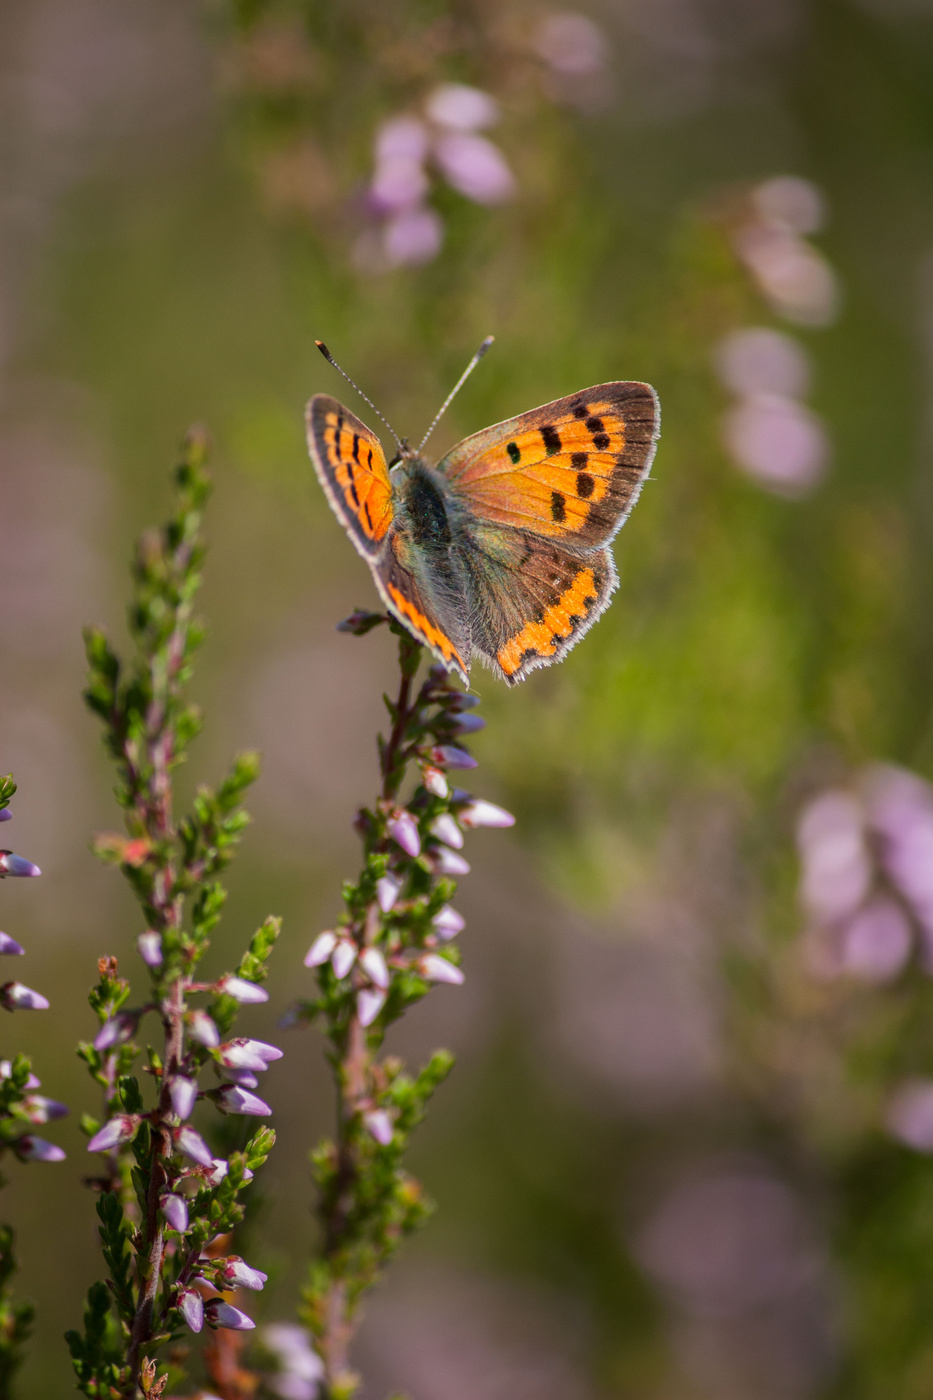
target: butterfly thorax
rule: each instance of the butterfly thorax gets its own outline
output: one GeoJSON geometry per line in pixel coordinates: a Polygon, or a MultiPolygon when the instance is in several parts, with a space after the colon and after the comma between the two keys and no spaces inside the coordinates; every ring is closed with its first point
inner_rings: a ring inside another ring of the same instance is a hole
{"type": "Polygon", "coordinates": [[[416,547],[439,560],[448,557],[453,540],[452,524],[449,513],[450,496],[440,475],[420,457],[413,455],[404,457],[392,468],[391,475],[393,494],[399,512],[399,524],[416,547]]]}

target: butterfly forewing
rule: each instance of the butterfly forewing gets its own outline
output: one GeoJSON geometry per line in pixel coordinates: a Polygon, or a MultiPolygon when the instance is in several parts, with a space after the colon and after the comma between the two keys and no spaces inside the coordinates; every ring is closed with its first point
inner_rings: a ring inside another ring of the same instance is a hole
{"type": "Polygon", "coordinates": [[[659,427],[658,399],[650,386],[636,382],[615,382],[595,386],[509,420],[464,440],[438,465],[455,494],[472,515],[485,522],[526,530],[586,551],[611,540],[633,507],[653,458],[659,427]]]}
{"type": "Polygon", "coordinates": [[[310,454],[329,502],[361,554],[370,559],[378,554],[394,515],[388,468],[382,447],[376,435],[338,401],[320,393],[311,399],[306,410],[307,435],[310,454]]]}

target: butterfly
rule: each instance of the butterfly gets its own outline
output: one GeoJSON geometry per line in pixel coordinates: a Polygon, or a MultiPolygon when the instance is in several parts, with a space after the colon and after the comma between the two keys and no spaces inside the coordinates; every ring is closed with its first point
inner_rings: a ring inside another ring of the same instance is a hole
{"type": "MultiPolygon", "coordinates": [[[[609,545],[634,506],[651,466],[659,433],[659,404],[654,389],[641,382],[616,381],[592,386],[485,429],[463,440],[435,465],[401,440],[390,462],[377,435],[334,397],[317,393],[306,406],[309,454],[330,505],[369,567],[384,605],[442,664],[468,684],[471,659],[476,657],[511,686],[537,668],[559,662],[604,611],[619,580],[609,545]]],[[[339,369],[325,347],[320,350],[339,369]]]]}

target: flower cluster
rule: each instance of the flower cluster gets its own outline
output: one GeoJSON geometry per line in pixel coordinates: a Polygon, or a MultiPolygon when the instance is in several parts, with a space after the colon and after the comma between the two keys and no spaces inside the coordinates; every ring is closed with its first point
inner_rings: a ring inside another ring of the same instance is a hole
{"type": "Polygon", "coordinates": [[[356,262],[366,270],[376,271],[403,265],[419,265],[430,261],[439,253],[443,239],[443,222],[439,213],[428,203],[432,174],[439,174],[449,186],[481,206],[505,203],[515,192],[515,179],[501,150],[482,132],[499,121],[499,108],[493,96],[475,87],[447,82],[431,91],[417,115],[399,115],[384,122],[376,134],[374,171],[367,192],[367,205],[377,227],[364,233],[356,247],[356,262]]]}
{"type": "Polygon", "coordinates": [[[389,737],[380,741],[382,792],[375,806],[358,812],[356,826],[364,845],[364,867],[357,882],[345,885],[343,914],[337,925],[315,937],[304,962],[318,973],[319,996],[298,1008],[297,1016],[320,1019],[332,1046],[340,1097],[338,1139],[321,1145],[314,1158],[324,1238],[322,1254],[312,1265],[303,1315],[325,1369],[326,1395],[351,1395],[354,1382],[348,1367],[348,1348],[361,1295],[404,1235],[418,1224],[426,1212],[419,1186],[399,1165],[410,1133],[423,1116],[426,1101],[453,1064],[449,1052],[438,1051],[414,1079],[403,1073],[398,1059],[377,1057],[387,1028],[437,983],[463,983],[456,940],[465,922],[451,904],[455,878],[470,870],[462,853],[466,830],[513,825],[511,814],[452,785],[451,775],[477,766],[463,740],[485,724],[474,712],[477,699],[458,690],[442,666],[432,666],[419,690],[412,692],[422,648],[390,618],[360,612],[341,626],[358,634],[387,621],[398,635],[402,677],[397,701],[386,700],[392,727],[389,737]],[[401,791],[412,766],[419,782],[406,802],[401,791]]]}

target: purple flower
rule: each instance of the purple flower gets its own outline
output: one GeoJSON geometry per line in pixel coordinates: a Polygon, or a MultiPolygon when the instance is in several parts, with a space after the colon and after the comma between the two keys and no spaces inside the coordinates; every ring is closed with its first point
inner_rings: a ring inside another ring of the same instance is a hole
{"type": "Polygon", "coordinates": [[[387,220],[383,232],[383,248],[386,260],[392,266],[417,266],[431,261],[440,250],[443,240],[443,223],[436,211],[428,206],[416,206],[402,210],[387,220]]]}
{"type": "Polygon", "coordinates": [[[181,1194],[167,1193],[160,1196],[160,1208],[167,1225],[177,1233],[183,1234],[187,1231],[189,1222],[187,1204],[186,1200],[181,1194]]]}
{"type": "Polygon", "coordinates": [[[222,1112],[258,1116],[267,1116],[273,1111],[262,1099],[238,1085],[226,1084],[212,1095],[222,1112]]]}
{"type": "Polygon", "coordinates": [[[183,1122],[189,1118],[194,1109],[198,1095],[198,1087],[197,1083],[187,1078],[179,1076],[171,1079],[169,1086],[169,1096],[174,1115],[183,1122]]]}
{"type": "Polygon", "coordinates": [[[389,120],[382,125],[377,133],[375,147],[377,162],[403,159],[418,162],[423,160],[427,152],[429,136],[422,122],[410,116],[400,116],[389,120]]]}
{"type": "Polygon", "coordinates": [[[108,1151],[134,1137],[141,1120],[138,1115],[117,1115],[101,1127],[93,1136],[87,1144],[87,1152],[99,1152],[108,1151]]]}
{"type": "Polygon", "coordinates": [[[284,1400],[315,1400],[324,1371],[323,1363],[312,1347],[307,1330],[295,1323],[272,1323],[263,1328],[262,1339],[266,1349],[274,1354],[278,1361],[278,1372],[270,1382],[271,1388],[284,1400]]]}
{"type": "Polygon", "coordinates": [[[177,1306],[190,1330],[195,1333],[199,1333],[202,1329],[204,1322],[204,1303],[201,1295],[196,1289],[187,1288],[180,1291],[177,1297],[177,1306]]]}
{"type": "Polygon", "coordinates": [[[478,732],[482,730],[486,727],[486,720],[479,715],[466,713],[458,716],[453,726],[454,732],[461,734],[465,734],[478,732]]]}
{"type": "Polygon", "coordinates": [[[435,872],[441,875],[460,876],[469,873],[471,866],[461,855],[442,845],[431,852],[431,862],[435,872]]]}
{"type": "Polygon", "coordinates": [[[891,980],[902,971],[909,958],[912,940],[910,926],[904,910],[894,900],[879,897],[856,912],[844,927],[842,938],[842,964],[845,971],[866,981],[880,983],[891,980]]]}
{"type": "Polygon", "coordinates": [[[464,84],[448,83],[438,87],[430,94],[425,109],[427,117],[436,124],[458,131],[470,131],[482,129],[495,124],[499,118],[499,107],[494,98],[484,91],[464,84]]]}
{"type": "Polygon", "coordinates": [[[387,823],[387,830],[390,837],[411,857],[417,857],[420,853],[421,846],[417,822],[408,810],[400,809],[393,813],[387,823]]]}
{"type": "Polygon", "coordinates": [[[247,1089],[253,1089],[258,1087],[259,1082],[255,1072],[244,1069],[231,1068],[225,1070],[225,1078],[230,1082],[247,1089]]]}
{"type": "Polygon", "coordinates": [[[462,831],[453,817],[449,813],[444,813],[436,818],[431,827],[432,834],[445,845],[458,850],[462,848],[464,841],[462,831]]]}
{"type": "Polygon", "coordinates": [[[137,948],[144,963],[151,968],[156,968],[160,966],[163,960],[161,935],[156,932],[148,931],[139,935],[137,939],[137,948]]]}
{"type": "Polygon", "coordinates": [[[376,882],[376,892],[377,902],[382,912],[387,913],[392,909],[401,890],[401,882],[395,877],[391,875],[385,875],[376,882]]]}
{"type": "Polygon", "coordinates": [[[357,1002],[360,1024],[364,1027],[368,1027],[373,1023],[385,1004],[386,994],[383,990],[364,988],[358,993],[357,1002]]]}
{"type": "MultiPolygon", "coordinates": [[[[218,1186],[222,1180],[226,1177],[229,1171],[229,1163],[224,1159],[211,1159],[210,1165],[212,1169],[205,1177],[206,1182],[209,1186],[214,1187],[218,1186]]],[[[246,1173],[244,1179],[252,1179],[252,1173],[246,1173]]]]}
{"type": "MultiPolygon", "coordinates": [[[[0,1060],[0,1079],[9,1079],[12,1075],[12,1062],[8,1060],[0,1060]]],[[[41,1081],[35,1074],[30,1072],[26,1081],[25,1088],[29,1090],[37,1089],[41,1087],[41,1081]]]]}
{"type": "Polygon", "coordinates": [[[335,975],[340,981],[347,976],[356,959],[357,953],[356,945],[349,939],[344,938],[339,940],[331,958],[331,963],[335,975]]]}
{"type": "Polygon", "coordinates": [[[918,1151],[933,1152],[933,1082],[922,1079],[914,1079],[907,1082],[900,1087],[890,1102],[886,1117],[888,1129],[895,1138],[918,1151]]]}
{"type": "Polygon", "coordinates": [[[464,981],[464,975],[461,970],[447,959],[437,954],[428,953],[421,957],[415,965],[418,972],[428,981],[449,983],[455,985],[461,985],[464,981]]]}
{"type": "Polygon", "coordinates": [[[181,1153],[197,1164],[206,1167],[212,1167],[216,1164],[204,1139],[196,1130],[186,1125],[174,1129],[172,1134],[175,1145],[181,1153]]]}
{"type": "Polygon", "coordinates": [[[265,989],[255,983],[239,977],[228,974],[220,979],[217,984],[218,993],[231,996],[240,1003],[249,1004],[255,1004],[267,1002],[270,996],[265,989]]]}
{"type": "Polygon", "coordinates": [[[268,1278],[267,1274],[255,1269],[250,1266],[239,1256],[230,1256],[220,1262],[220,1274],[226,1284],[232,1288],[241,1287],[253,1290],[262,1290],[268,1278]]]}
{"type": "Polygon", "coordinates": [[[431,752],[431,757],[437,764],[444,763],[448,768],[459,769],[472,769],[478,766],[477,760],[465,750],[455,745],[446,744],[435,747],[431,752]]]}
{"type": "Polygon", "coordinates": [[[449,905],[445,905],[433,918],[432,923],[437,934],[442,940],[447,941],[456,936],[465,928],[465,921],[461,915],[449,905]]]}
{"type": "Polygon", "coordinates": [[[0,809],[0,821],[12,820],[12,812],[8,808],[0,809]]]}
{"type": "Polygon", "coordinates": [[[209,1325],[213,1327],[235,1330],[250,1330],[255,1328],[255,1322],[245,1313],[220,1299],[211,1299],[204,1308],[204,1316],[209,1325]]]}
{"type": "Polygon", "coordinates": [[[185,1019],[189,1036],[194,1040],[209,1049],[216,1048],[220,1042],[220,1037],[218,1029],[212,1018],[205,1011],[198,1009],[186,1013],[185,1019]]]}
{"type": "Polygon", "coordinates": [[[11,1145],[21,1161],[50,1162],[57,1162],[65,1159],[66,1155],[63,1148],[27,1133],[11,1145]]]}
{"type": "Polygon", "coordinates": [[[261,1072],[267,1069],[269,1064],[283,1057],[283,1051],[273,1045],[247,1038],[240,1037],[227,1042],[220,1047],[218,1056],[221,1064],[228,1068],[249,1070],[261,1072]]]}
{"type": "Polygon", "coordinates": [[[0,1004],[9,1011],[20,1009],[48,1009],[49,1003],[45,997],[16,981],[12,981],[0,986],[0,1004]]]}
{"type": "Polygon", "coordinates": [[[439,768],[429,765],[422,770],[422,780],[425,787],[432,795],[442,798],[446,798],[450,790],[445,775],[439,768]]]}
{"type": "Polygon", "coordinates": [[[847,917],[857,909],[867,895],[871,880],[871,868],[864,836],[861,806],[853,795],[841,790],[830,790],[820,795],[806,807],[798,824],[797,836],[803,864],[802,895],[804,904],[819,922],[827,923],[847,917]]]}
{"type": "Polygon", "coordinates": [[[31,862],[7,850],[1,850],[0,855],[0,879],[6,876],[17,877],[38,877],[41,873],[40,868],[31,862]]]}
{"type": "Polygon", "coordinates": [[[471,134],[452,133],[438,138],[434,148],[436,159],[448,182],[461,193],[476,203],[491,205],[503,203],[515,193],[515,181],[507,162],[498,147],[484,137],[471,134]]]}
{"type": "Polygon", "coordinates": [[[363,1121],[367,1129],[376,1141],[385,1147],[392,1143],[394,1132],[394,1126],[388,1113],[384,1110],[374,1110],[363,1114],[363,1121]]]}
{"type": "Polygon", "coordinates": [[[121,1011],[102,1025],[93,1043],[94,1050],[103,1051],[130,1039],[136,1031],[140,1019],[141,1011],[121,1011]]]}
{"type": "Polygon", "coordinates": [[[475,799],[459,810],[458,815],[460,822],[468,828],[486,827],[501,828],[512,827],[515,823],[515,817],[506,810],[490,802],[480,799],[475,799]]]}
{"type": "Polygon", "coordinates": [[[0,932],[0,954],[13,955],[22,955],[24,951],[23,947],[14,939],[5,933],[0,932]]]}
{"type": "Polygon", "coordinates": [[[29,1095],[23,1101],[22,1106],[30,1122],[34,1124],[44,1124],[68,1116],[69,1112],[67,1105],[40,1095],[29,1095]]]}
{"type": "Polygon", "coordinates": [[[336,932],[328,930],[319,934],[312,944],[304,960],[304,966],[311,968],[324,964],[330,957],[336,946],[338,940],[336,932]]]}
{"type": "Polygon", "coordinates": [[[383,955],[377,948],[369,947],[360,955],[359,962],[363,970],[377,988],[384,990],[389,986],[389,972],[383,955]]]}

